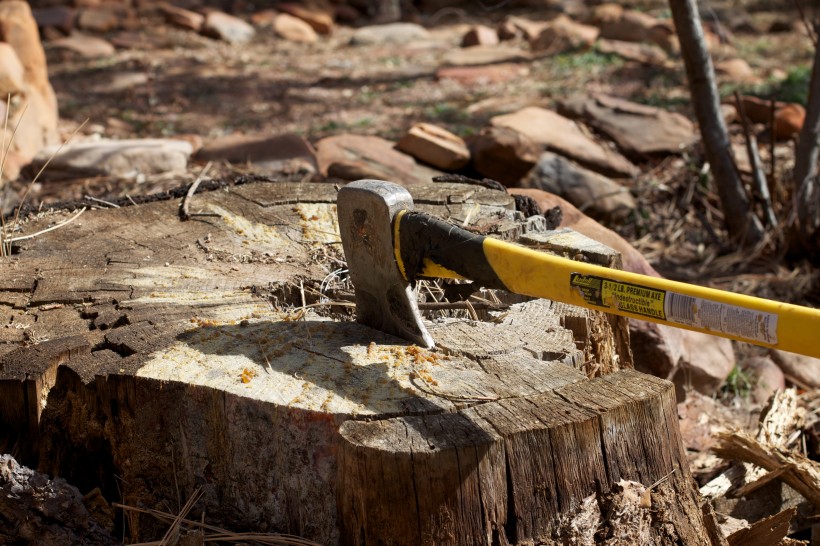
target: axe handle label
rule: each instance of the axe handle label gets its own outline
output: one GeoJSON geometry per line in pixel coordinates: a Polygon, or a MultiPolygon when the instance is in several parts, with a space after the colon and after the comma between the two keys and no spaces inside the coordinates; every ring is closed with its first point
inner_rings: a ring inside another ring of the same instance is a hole
{"type": "Polygon", "coordinates": [[[773,344],[778,344],[777,328],[778,316],[774,314],[702,298],[625,282],[616,281],[602,277],[577,273],[571,273],[570,278],[570,285],[577,290],[587,304],[613,309],[630,314],[649,317],[653,319],[696,328],[708,332],[719,332],[747,340],[773,344]]]}

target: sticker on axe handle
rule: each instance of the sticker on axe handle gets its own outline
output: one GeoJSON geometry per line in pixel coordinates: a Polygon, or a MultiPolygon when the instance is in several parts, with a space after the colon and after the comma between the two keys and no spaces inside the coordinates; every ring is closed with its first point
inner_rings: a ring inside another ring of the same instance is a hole
{"type": "Polygon", "coordinates": [[[706,330],[721,332],[739,338],[771,344],[777,344],[777,315],[677,293],[629,283],[614,281],[601,277],[572,273],[570,279],[570,284],[578,290],[585,301],[589,304],[616,309],[630,313],[706,330]]]}
{"type": "Polygon", "coordinates": [[[576,287],[586,302],[595,305],[614,308],[619,310],[662,320],[667,320],[664,308],[665,291],[629,283],[614,281],[600,277],[572,273],[571,278],[571,286],[576,287]]]}

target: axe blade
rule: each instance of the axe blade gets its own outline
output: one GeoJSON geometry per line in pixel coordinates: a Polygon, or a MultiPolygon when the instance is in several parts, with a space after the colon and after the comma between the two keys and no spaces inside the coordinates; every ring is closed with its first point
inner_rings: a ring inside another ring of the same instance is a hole
{"type": "Polygon", "coordinates": [[[393,183],[376,180],[360,180],[349,184],[340,189],[337,200],[337,212],[341,237],[351,279],[355,288],[356,312],[358,322],[397,336],[427,348],[434,347],[434,341],[424,325],[418,309],[415,293],[400,271],[394,256],[393,221],[396,214],[402,210],[413,210],[413,200],[406,188],[393,183]]]}

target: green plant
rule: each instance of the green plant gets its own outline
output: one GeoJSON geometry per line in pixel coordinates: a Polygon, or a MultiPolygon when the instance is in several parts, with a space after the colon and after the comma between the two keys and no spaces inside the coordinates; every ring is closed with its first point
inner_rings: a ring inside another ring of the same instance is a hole
{"type": "Polygon", "coordinates": [[[740,398],[745,399],[750,396],[754,378],[746,371],[736,365],[730,373],[720,392],[724,398],[740,398]]]}

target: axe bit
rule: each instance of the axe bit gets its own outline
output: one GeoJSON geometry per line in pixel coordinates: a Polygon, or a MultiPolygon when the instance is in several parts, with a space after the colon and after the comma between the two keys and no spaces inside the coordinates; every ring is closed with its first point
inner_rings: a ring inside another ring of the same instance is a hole
{"type": "Polygon", "coordinates": [[[337,208],[341,236],[351,278],[355,289],[358,321],[428,348],[435,345],[421,318],[412,285],[418,278],[447,278],[468,279],[484,287],[502,289],[521,295],[549,299],[579,306],[820,358],[820,310],[613,269],[568,259],[467,231],[428,214],[413,211],[413,199],[405,188],[393,183],[375,180],[362,180],[345,185],[338,193],[337,208]]]}

